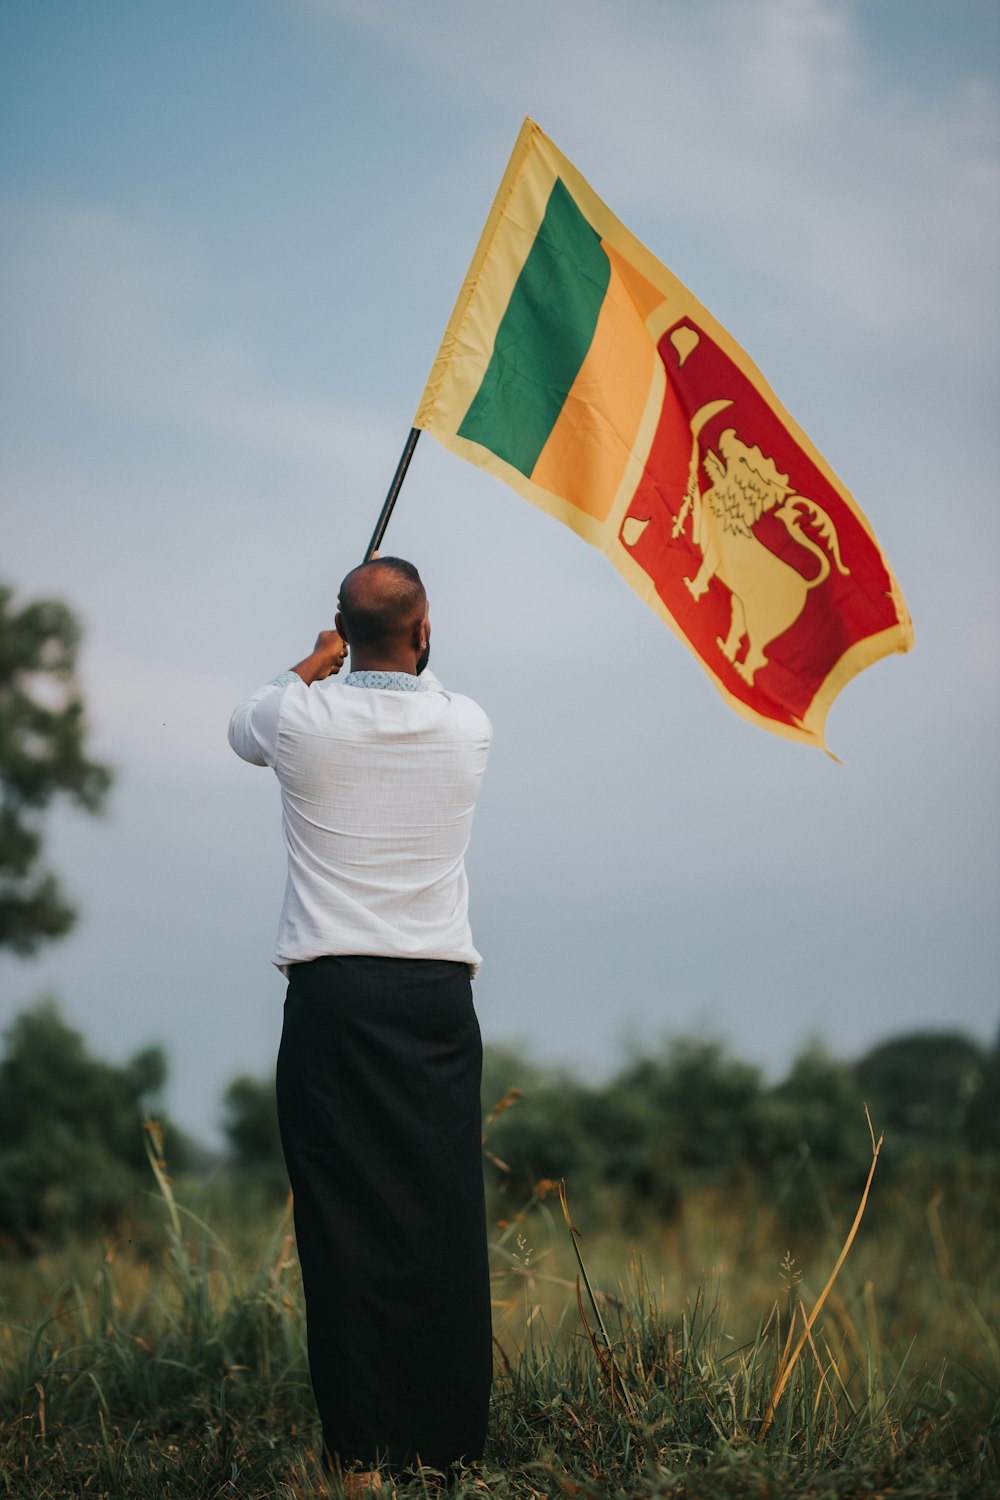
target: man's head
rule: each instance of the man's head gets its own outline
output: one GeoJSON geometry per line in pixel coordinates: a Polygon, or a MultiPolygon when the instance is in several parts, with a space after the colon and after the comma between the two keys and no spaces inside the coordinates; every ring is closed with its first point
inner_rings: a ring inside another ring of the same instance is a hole
{"type": "Polygon", "coordinates": [[[410,563],[398,558],[381,557],[362,564],[348,574],[341,585],[336,623],[338,631],[351,648],[352,668],[360,670],[422,671],[428,659],[430,629],[426,594],[417,569],[410,563]]]}

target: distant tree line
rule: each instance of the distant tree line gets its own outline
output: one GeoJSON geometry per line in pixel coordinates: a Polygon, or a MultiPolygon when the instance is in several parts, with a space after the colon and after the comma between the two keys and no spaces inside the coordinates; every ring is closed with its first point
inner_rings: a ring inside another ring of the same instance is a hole
{"type": "MultiPolygon", "coordinates": [[[[865,1114],[866,1105],[875,1131],[884,1134],[883,1165],[912,1172],[945,1174],[956,1162],[982,1158],[1000,1163],[1000,1040],[990,1049],[957,1031],[913,1031],[880,1043],[855,1062],[844,1062],[816,1044],[801,1051],[780,1083],[768,1083],[761,1069],[736,1057],[718,1042],[680,1037],[632,1060],[605,1082],[590,1085],[566,1073],[535,1068],[516,1053],[495,1049],[486,1058],[484,1100],[500,1100],[512,1084],[522,1095],[487,1123],[487,1145],[507,1192],[522,1193],[538,1178],[566,1178],[579,1196],[598,1191],[624,1214],[672,1216],[687,1186],[707,1180],[741,1189],[752,1183],[774,1202],[793,1178],[804,1172],[832,1194],[858,1191],[873,1148],[865,1114]]],[[[799,1194],[785,1208],[792,1217],[799,1194]]]]}
{"type": "MultiPolygon", "coordinates": [[[[956,1031],[916,1031],[883,1042],[850,1064],[814,1046],[799,1054],[781,1083],[767,1083],[760,1069],[733,1056],[718,1042],[679,1038],[632,1060],[604,1082],[587,1082],[566,1071],[540,1067],[515,1048],[488,1047],[484,1070],[485,1170],[491,1194],[521,1202],[541,1179],[567,1178],[577,1202],[599,1193],[623,1215],[670,1217],[692,1183],[714,1181],[744,1187],[749,1178],[771,1191],[804,1166],[819,1172],[826,1189],[856,1188],[871,1155],[864,1108],[886,1136],[885,1159],[900,1165],[915,1161],[944,1175],[959,1160],[1000,1158],[1000,1041],[991,1049],[956,1031]]],[[[28,1252],[77,1232],[114,1231],[150,1182],[142,1119],[154,1116],[164,1127],[171,1171],[220,1170],[234,1182],[243,1200],[278,1201],[287,1191],[276,1121],[273,1080],[240,1075],[230,1083],[222,1098],[222,1125],[229,1152],[222,1163],[169,1125],[162,1107],[167,1068],[162,1048],[149,1046],[120,1066],[96,1058],[51,1001],[19,1014],[7,1032],[0,1064],[0,1251],[28,1252]]]]}

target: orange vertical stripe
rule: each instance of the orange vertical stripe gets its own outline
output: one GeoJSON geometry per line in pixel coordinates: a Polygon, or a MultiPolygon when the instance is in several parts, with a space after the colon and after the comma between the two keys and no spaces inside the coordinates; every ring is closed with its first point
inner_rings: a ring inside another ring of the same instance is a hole
{"type": "Polygon", "coordinates": [[[617,250],[602,239],[601,244],[611,263],[612,270],[620,276],[643,322],[648,318],[650,314],[666,300],[665,294],[649,280],[617,250]]]}
{"type": "Polygon", "coordinates": [[[629,459],[648,396],[656,361],[655,345],[645,326],[645,317],[665,298],[618,253],[604,242],[612,272],[591,345],[556,422],[530,475],[535,484],[571,503],[601,522],[609,513],[629,459]]]}

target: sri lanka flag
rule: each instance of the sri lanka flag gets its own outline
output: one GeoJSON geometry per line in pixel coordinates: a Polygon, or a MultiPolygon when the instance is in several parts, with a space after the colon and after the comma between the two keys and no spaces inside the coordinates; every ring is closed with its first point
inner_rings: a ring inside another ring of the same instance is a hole
{"type": "Polygon", "coordinates": [[[782,407],[746,354],[679,281],[625,229],[543,132],[526,119],[435,361],[414,424],[433,433],[443,445],[497,476],[604,552],[632,587],[693,651],[733,709],[774,733],[824,747],[824,721],[836,693],[857,673],[889,652],[909,650],[914,637],[904,599],[869,525],[846,489],[782,407]]]}

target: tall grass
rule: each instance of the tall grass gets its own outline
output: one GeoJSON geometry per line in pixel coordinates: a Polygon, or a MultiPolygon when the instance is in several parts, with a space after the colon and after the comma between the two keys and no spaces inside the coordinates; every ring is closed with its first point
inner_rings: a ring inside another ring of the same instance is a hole
{"type": "MultiPolygon", "coordinates": [[[[846,1233],[831,1217],[831,1237],[804,1262],[775,1244],[766,1204],[690,1194],[677,1221],[639,1234],[569,1232],[551,1182],[544,1182],[492,1231],[497,1367],[490,1445],[484,1464],[457,1477],[452,1492],[510,1500],[546,1495],[701,1496],[958,1496],[989,1493],[998,1484],[997,1433],[1000,1399],[996,1270],[975,1289],[962,1275],[969,1254],[997,1266],[996,1247],[970,1251],[945,1197],[913,1205],[906,1221],[866,1241],[864,1224],[838,1280],[820,1297],[846,1233]],[[904,1260],[914,1280],[902,1301],[897,1284],[904,1260]]],[[[0,1353],[0,1496],[298,1497],[336,1491],[316,1465],[317,1430],[307,1376],[301,1294],[287,1207],[257,1234],[213,1227],[210,1201],[197,1216],[179,1200],[152,1139],[160,1224],[150,1241],[73,1249],[56,1259],[5,1268],[0,1353]],[[235,1240],[255,1244],[252,1255],[233,1248],[235,1240]]],[[[424,1495],[437,1480],[425,1471],[400,1489],[424,1495]]]]}

